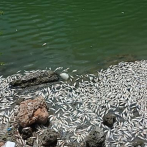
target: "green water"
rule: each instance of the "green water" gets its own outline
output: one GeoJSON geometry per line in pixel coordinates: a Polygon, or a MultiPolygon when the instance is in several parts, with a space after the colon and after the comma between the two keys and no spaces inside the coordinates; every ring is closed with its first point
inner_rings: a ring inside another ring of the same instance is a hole
{"type": "Polygon", "coordinates": [[[4,62],[4,65],[0,65],[0,74],[7,76],[16,73],[17,71],[43,69],[47,67],[52,67],[52,69],[61,66],[65,68],[76,69],[81,73],[92,71],[105,67],[114,61],[120,60],[128,60],[128,58],[132,58],[135,60],[147,59],[147,0],[110,0],[67,0],[37,0],[33,1],[29,0],[21,1],[23,0],[0,0],[0,62],[4,62]],[[47,44],[43,46],[44,42],[47,44]],[[1,13],[3,10],[3,16],[1,13]]]}

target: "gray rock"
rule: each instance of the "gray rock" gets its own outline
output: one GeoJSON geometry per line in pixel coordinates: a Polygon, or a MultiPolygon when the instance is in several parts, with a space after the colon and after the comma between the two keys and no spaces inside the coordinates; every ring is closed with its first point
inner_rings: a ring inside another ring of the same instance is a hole
{"type": "Polygon", "coordinates": [[[41,143],[39,143],[43,146],[52,147],[56,146],[57,142],[57,139],[58,133],[53,130],[49,129],[46,129],[40,137],[39,135],[39,139],[41,143]]]}
{"type": "Polygon", "coordinates": [[[108,126],[108,127],[112,128],[114,123],[116,122],[116,116],[112,113],[106,113],[108,114],[104,115],[103,120],[103,124],[108,126]]]}
{"type": "Polygon", "coordinates": [[[16,105],[20,105],[21,102],[25,100],[24,98],[18,98],[15,103],[16,105]]]}
{"type": "Polygon", "coordinates": [[[139,113],[137,109],[138,108],[135,108],[131,111],[133,111],[133,115],[134,119],[135,117],[139,117],[139,113]]]}
{"type": "Polygon", "coordinates": [[[105,135],[103,131],[104,130],[102,130],[98,127],[96,127],[96,128],[92,130],[89,134],[86,139],[86,147],[105,147],[105,135]]]}
{"type": "Polygon", "coordinates": [[[27,87],[41,84],[45,83],[54,82],[59,80],[59,75],[56,73],[52,71],[48,70],[44,71],[36,71],[33,73],[31,73],[22,77],[19,79],[15,80],[11,82],[10,81],[10,86],[15,87],[19,87],[23,88],[27,87]]]}

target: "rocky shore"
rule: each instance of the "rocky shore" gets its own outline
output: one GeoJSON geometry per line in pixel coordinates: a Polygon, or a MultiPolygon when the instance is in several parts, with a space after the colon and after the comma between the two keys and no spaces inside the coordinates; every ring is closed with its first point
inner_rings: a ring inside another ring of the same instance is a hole
{"type": "Polygon", "coordinates": [[[120,147],[139,146],[147,146],[147,77],[147,61],[136,61],[134,62],[121,62],[117,65],[111,66],[105,70],[97,71],[97,75],[91,74],[81,75],[75,74],[68,77],[66,81],[61,79],[60,75],[51,71],[41,70],[24,73],[24,75],[18,74],[13,75],[6,78],[0,77],[0,100],[1,104],[0,109],[0,127],[1,131],[0,136],[0,141],[4,143],[8,141],[15,142],[17,147],[23,146],[30,147],[40,147],[47,146],[51,147],[55,146],[59,147],[63,146],[64,147],[111,147],[116,146],[120,147]]]}

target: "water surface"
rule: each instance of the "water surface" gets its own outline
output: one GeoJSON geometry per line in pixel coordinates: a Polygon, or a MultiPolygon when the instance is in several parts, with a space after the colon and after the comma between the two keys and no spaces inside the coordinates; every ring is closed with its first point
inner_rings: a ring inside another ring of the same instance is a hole
{"type": "Polygon", "coordinates": [[[37,0],[33,1],[29,0],[22,1],[18,0],[1,0],[0,5],[0,11],[4,11],[4,15],[0,14],[0,62],[4,62],[4,65],[0,66],[0,74],[7,76],[15,73],[19,70],[45,69],[47,67],[51,67],[54,69],[57,67],[62,66],[65,68],[69,67],[72,69],[78,69],[79,72],[84,73],[88,71],[93,71],[102,68],[104,68],[114,61],[129,60],[136,60],[147,59],[147,16],[146,18],[147,11],[146,7],[147,5],[147,1],[143,0],[138,1],[136,0],[119,0],[121,1],[113,0],[112,1],[106,0],[97,0],[93,1],[87,0],[82,1],[76,0],[37,0]]]}

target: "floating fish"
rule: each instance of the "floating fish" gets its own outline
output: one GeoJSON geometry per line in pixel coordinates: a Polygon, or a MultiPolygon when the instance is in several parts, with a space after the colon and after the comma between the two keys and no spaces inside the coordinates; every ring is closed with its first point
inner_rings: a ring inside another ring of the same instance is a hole
{"type": "Polygon", "coordinates": [[[44,46],[48,43],[45,43],[41,46],[44,46]]]}

